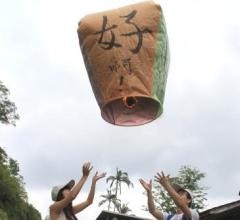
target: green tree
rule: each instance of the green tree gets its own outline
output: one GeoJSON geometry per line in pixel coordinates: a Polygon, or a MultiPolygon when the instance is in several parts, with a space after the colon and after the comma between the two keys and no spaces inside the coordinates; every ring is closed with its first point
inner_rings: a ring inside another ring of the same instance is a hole
{"type": "Polygon", "coordinates": [[[115,194],[117,198],[118,195],[118,188],[119,190],[120,195],[121,193],[121,189],[122,183],[125,183],[129,188],[129,186],[133,186],[133,184],[130,180],[128,175],[127,172],[123,172],[117,168],[117,170],[115,171],[117,171],[115,176],[110,176],[106,179],[107,183],[110,181],[111,181],[110,185],[110,189],[112,189],[113,184],[115,183],[115,194]]]}
{"type": "Polygon", "coordinates": [[[0,122],[4,124],[10,124],[15,125],[17,119],[18,121],[19,117],[19,116],[16,111],[17,109],[14,102],[11,102],[8,97],[9,95],[10,94],[8,89],[3,84],[1,80],[0,83],[0,122]]]}
{"type": "Polygon", "coordinates": [[[124,204],[119,203],[121,204],[117,204],[117,206],[116,206],[119,213],[124,214],[126,214],[132,211],[128,206],[128,203],[122,203],[124,204]]]}
{"type": "Polygon", "coordinates": [[[4,212],[1,208],[0,210],[0,219],[3,220],[8,220],[8,217],[6,212],[4,212]]]}
{"type": "Polygon", "coordinates": [[[25,190],[22,176],[19,175],[19,167],[17,161],[10,159],[4,149],[0,147],[0,219],[19,220],[41,220],[41,215],[32,205],[28,203],[27,198],[27,194],[25,190]]]}
{"type": "Polygon", "coordinates": [[[19,165],[17,161],[12,159],[11,157],[9,160],[9,165],[10,171],[13,176],[19,176],[19,165]]]}
{"type": "MultiPolygon", "coordinates": [[[[200,182],[206,175],[207,174],[203,173],[197,169],[190,166],[183,166],[179,169],[178,176],[170,178],[172,184],[178,184],[184,188],[186,188],[190,189],[193,193],[194,197],[192,205],[192,208],[197,210],[201,210],[206,206],[205,204],[206,198],[207,192],[206,194],[207,187],[201,186],[200,182]]],[[[154,183],[153,188],[153,195],[154,201],[156,205],[156,208],[160,209],[166,212],[175,212],[175,205],[173,201],[168,195],[168,194],[163,188],[160,184],[154,183]]],[[[146,207],[143,209],[147,210],[146,207]]]]}
{"type": "Polygon", "coordinates": [[[30,204],[29,203],[25,203],[26,205],[25,214],[26,212],[26,220],[41,220],[41,216],[40,212],[36,209],[30,204]]]}
{"type": "MultiPolygon", "coordinates": [[[[32,205],[28,203],[27,198],[27,194],[24,187],[23,177],[19,173],[19,166],[17,161],[11,158],[10,159],[4,149],[0,147],[0,220],[41,220],[41,215],[32,205]]],[[[9,100],[9,91],[0,80],[0,123],[7,124],[11,124],[15,126],[15,122],[19,119],[19,115],[16,112],[16,107],[14,103],[9,100]]]]}
{"type": "Polygon", "coordinates": [[[7,155],[5,151],[3,151],[5,150],[0,147],[0,164],[4,165],[7,161],[7,155]]]}
{"type": "Polygon", "coordinates": [[[128,187],[131,186],[133,187],[133,183],[131,182],[127,173],[122,171],[117,168],[116,171],[116,175],[114,176],[109,176],[106,180],[107,183],[110,182],[110,186],[108,187],[111,189],[107,189],[107,194],[105,195],[101,195],[104,199],[100,201],[99,206],[103,205],[104,203],[108,202],[108,211],[110,210],[111,206],[112,203],[113,205],[114,212],[116,208],[117,210],[117,211],[121,213],[125,212],[126,213],[130,211],[130,210],[127,205],[128,204],[122,204],[120,199],[118,197],[121,193],[122,189],[122,185],[123,183],[127,185],[128,187]]]}
{"type": "Polygon", "coordinates": [[[116,198],[116,195],[111,193],[113,192],[112,191],[107,189],[107,194],[105,195],[101,195],[99,196],[104,198],[104,199],[100,201],[98,205],[101,206],[106,203],[108,203],[108,210],[109,212],[111,208],[111,204],[113,204],[114,207],[116,207],[120,204],[120,200],[116,198]]]}

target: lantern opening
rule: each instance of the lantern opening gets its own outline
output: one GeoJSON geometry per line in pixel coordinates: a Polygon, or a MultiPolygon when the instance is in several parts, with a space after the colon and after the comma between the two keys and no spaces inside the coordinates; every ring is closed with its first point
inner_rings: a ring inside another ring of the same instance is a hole
{"type": "Polygon", "coordinates": [[[128,96],[130,97],[123,97],[119,99],[112,100],[102,107],[102,111],[101,112],[103,119],[112,124],[123,126],[132,126],[141,125],[153,121],[159,113],[160,103],[156,100],[148,97],[136,96],[138,97],[132,96],[128,96]]]}
{"type": "Polygon", "coordinates": [[[127,97],[123,98],[123,101],[126,107],[129,108],[134,108],[137,102],[137,99],[136,98],[131,96],[132,97],[127,97]]]}

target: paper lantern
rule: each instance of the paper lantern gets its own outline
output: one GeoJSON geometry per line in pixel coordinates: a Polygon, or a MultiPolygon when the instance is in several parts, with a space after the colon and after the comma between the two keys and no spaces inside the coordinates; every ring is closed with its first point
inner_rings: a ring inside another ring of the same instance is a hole
{"type": "Polygon", "coordinates": [[[117,9],[89,15],[85,16],[79,23],[78,30],[79,41],[84,61],[95,97],[101,110],[101,114],[104,120],[115,125],[130,126],[141,125],[150,122],[158,117],[162,114],[168,68],[169,58],[168,40],[165,23],[161,7],[152,1],[147,1],[117,9]]]}

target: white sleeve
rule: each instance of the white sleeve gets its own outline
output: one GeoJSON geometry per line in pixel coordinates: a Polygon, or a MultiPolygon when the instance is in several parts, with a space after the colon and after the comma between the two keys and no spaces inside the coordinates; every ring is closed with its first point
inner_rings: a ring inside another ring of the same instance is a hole
{"type": "Polygon", "coordinates": [[[163,220],[167,220],[167,219],[169,215],[168,213],[164,212],[163,213],[163,220]]]}
{"type": "Polygon", "coordinates": [[[197,211],[195,210],[191,210],[191,212],[192,220],[199,220],[199,215],[197,211]]]}

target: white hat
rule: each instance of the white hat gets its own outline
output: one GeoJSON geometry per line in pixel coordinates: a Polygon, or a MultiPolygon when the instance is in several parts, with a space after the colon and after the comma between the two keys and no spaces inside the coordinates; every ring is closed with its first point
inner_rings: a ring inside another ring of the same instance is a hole
{"type": "Polygon", "coordinates": [[[191,190],[186,188],[184,188],[181,186],[177,184],[173,184],[173,188],[174,188],[176,192],[183,191],[187,192],[191,198],[192,202],[193,200],[193,194],[191,190]]]}
{"type": "Polygon", "coordinates": [[[61,190],[65,188],[69,189],[73,189],[71,188],[75,185],[75,181],[74,180],[70,180],[67,184],[63,185],[55,186],[53,187],[51,193],[52,199],[53,201],[57,201],[57,198],[60,191],[61,190]]]}

